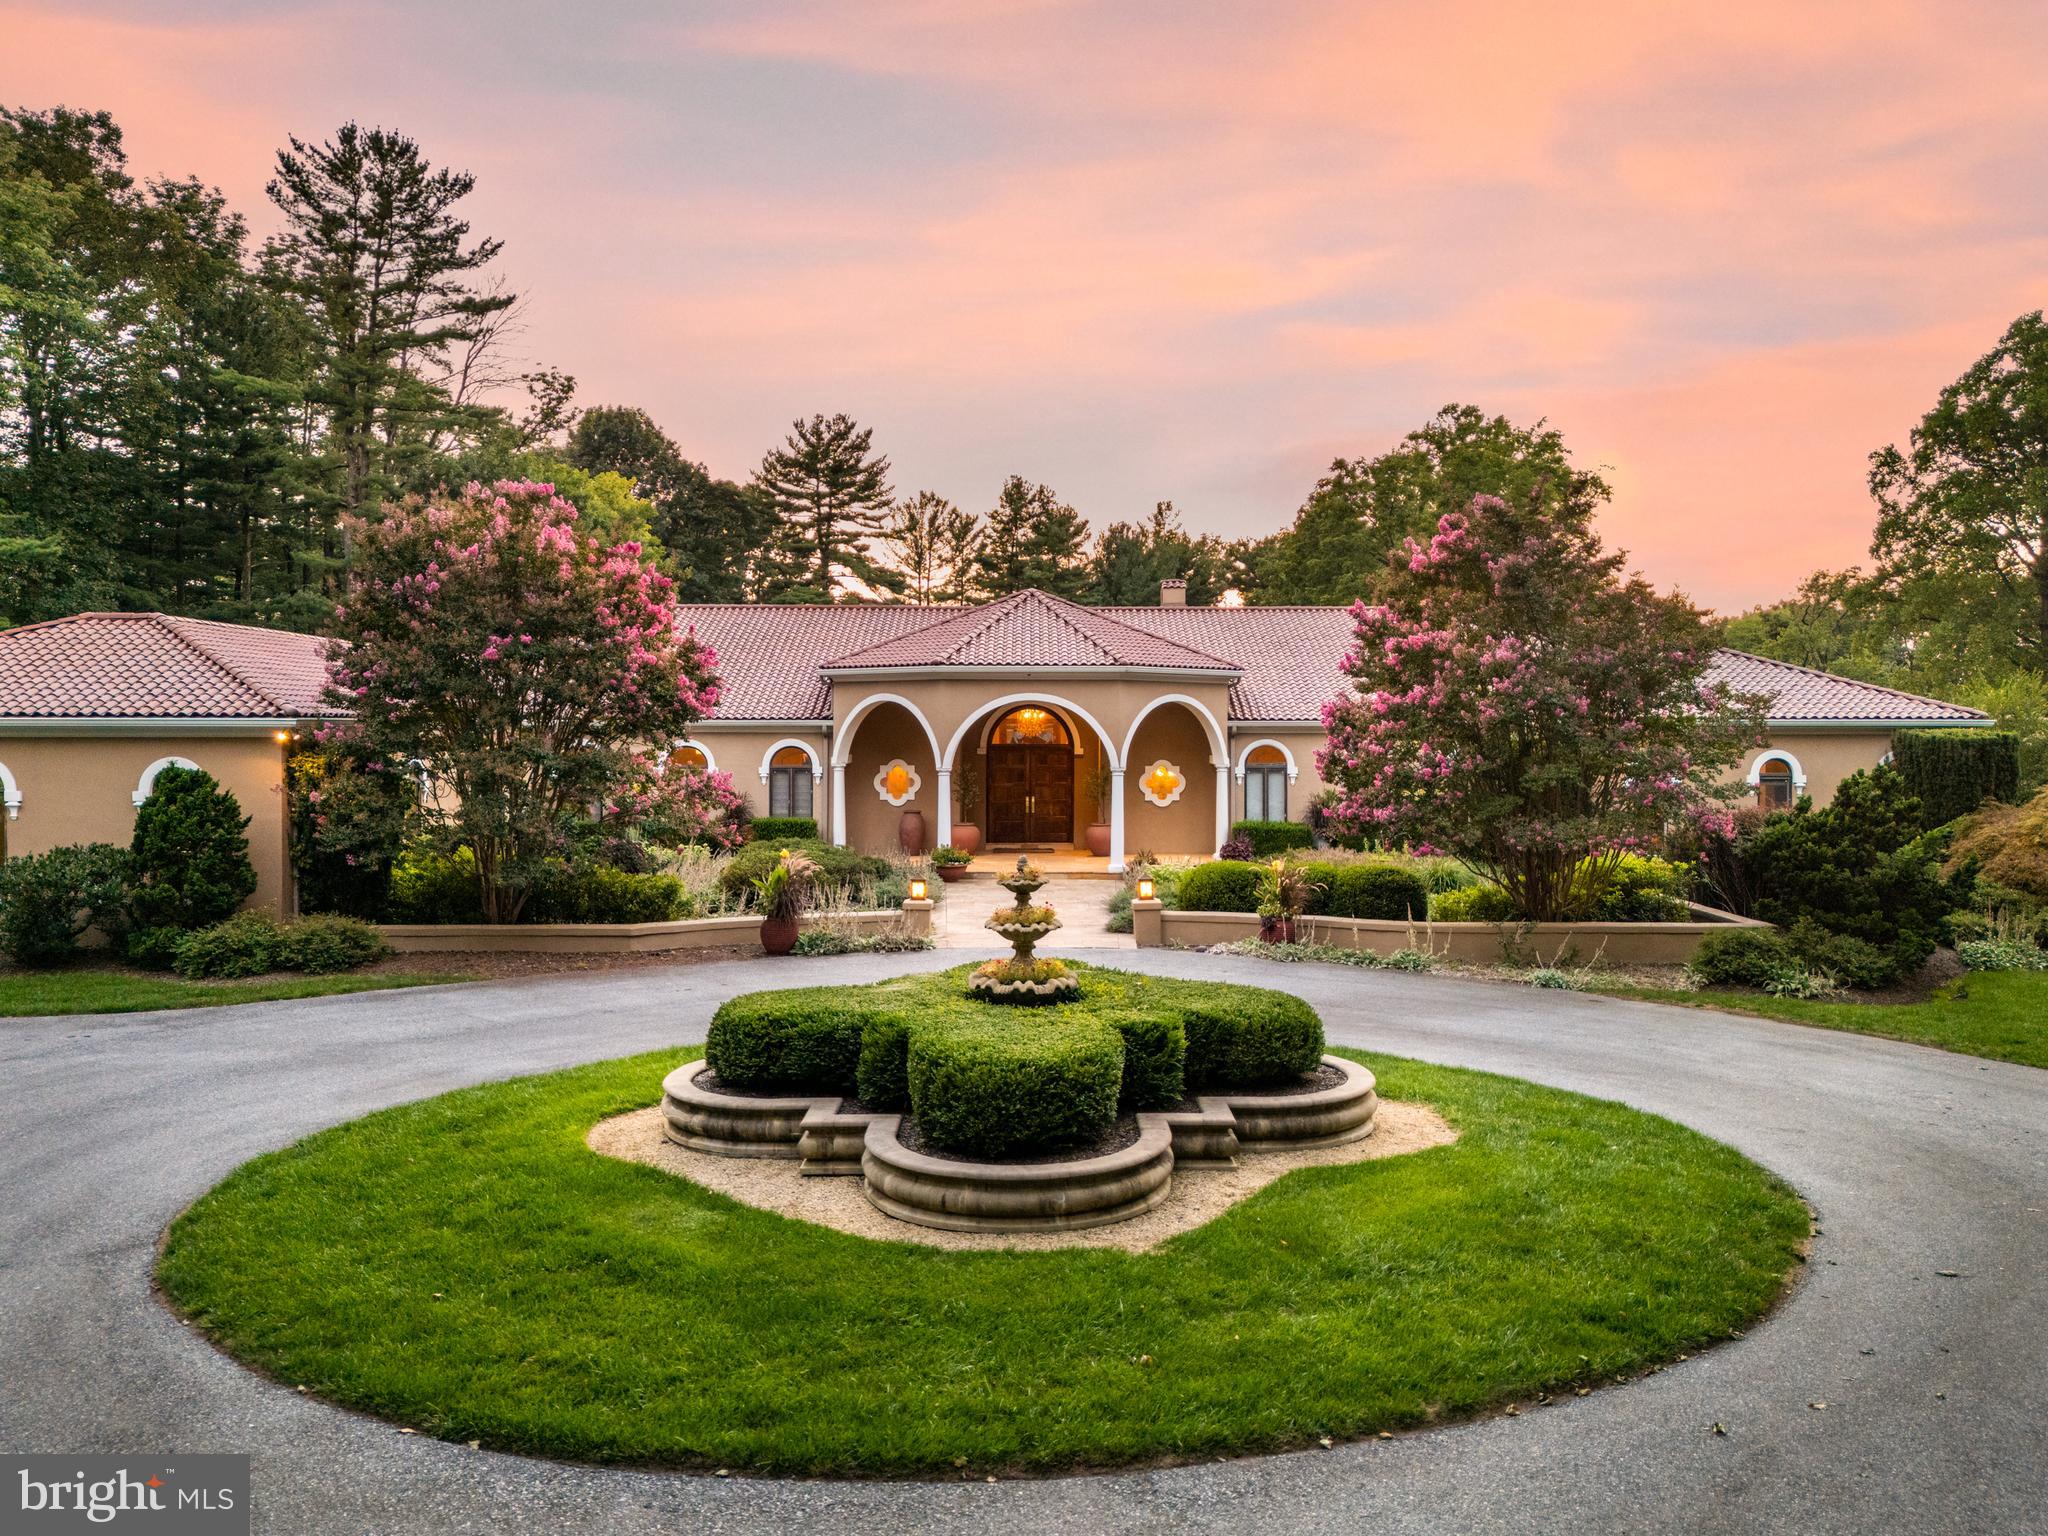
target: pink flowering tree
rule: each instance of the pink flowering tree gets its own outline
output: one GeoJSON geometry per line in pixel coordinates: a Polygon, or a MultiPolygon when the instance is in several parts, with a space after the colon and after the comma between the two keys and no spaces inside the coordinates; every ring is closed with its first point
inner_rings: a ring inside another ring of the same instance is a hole
{"type": "Polygon", "coordinates": [[[1344,664],[1353,687],[1323,708],[1328,741],[1318,758],[1321,773],[1341,794],[1329,815],[1335,830],[1450,853],[1505,888],[1520,913],[1533,920],[1569,919],[1599,892],[1624,853],[1654,850],[1668,821],[1713,796],[1727,769],[1762,732],[1761,702],[1706,680],[1714,636],[1704,614],[1678,594],[1660,594],[1603,550],[1586,517],[1479,496],[1463,511],[1443,515],[1427,544],[1410,538],[1394,555],[1379,603],[1354,605],[1355,643],[1344,664]]]}
{"type": "Polygon", "coordinates": [[[334,627],[339,646],[329,666],[329,699],[355,711],[363,756],[404,764],[424,781],[424,817],[441,842],[473,851],[486,919],[516,922],[533,882],[549,863],[573,853],[646,786],[650,748],[679,738],[716,702],[715,656],[679,626],[671,581],[650,567],[634,542],[607,547],[578,531],[576,509],[545,484],[502,482],[427,503],[411,502],[349,526],[356,557],[334,627]]]}

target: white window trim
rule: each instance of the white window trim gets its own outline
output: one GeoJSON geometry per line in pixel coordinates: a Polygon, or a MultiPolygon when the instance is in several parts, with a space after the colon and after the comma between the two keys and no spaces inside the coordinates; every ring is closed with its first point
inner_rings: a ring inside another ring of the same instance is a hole
{"type": "Polygon", "coordinates": [[[164,769],[174,766],[199,772],[199,764],[180,756],[167,756],[154,761],[144,770],[132,795],[132,804],[139,809],[150,797],[153,792],[157,778],[164,769]]]}
{"type": "Polygon", "coordinates": [[[784,738],[774,742],[765,750],[759,766],[759,779],[765,785],[768,781],[774,757],[785,748],[795,748],[801,750],[810,762],[814,782],[822,782],[824,775],[824,766],[816,750],[810,743],[798,738],[784,738]]]}
{"type": "Polygon", "coordinates": [[[1292,785],[1297,782],[1299,770],[1291,750],[1283,740],[1268,737],[1251,741],[1240,752],[1235,765],[1235,777],[1240,784],[1244,782],[1251,753],[1263,747],[1273,747],[1281,753],[1285,764],[1288,783],[1292,785]]]}
{"type": "MultiPolygon", "coordinates": [[[[696,738],[685,737],[678,739],[670,750],[670,758],[676,752],[686,749],[693,749],[702,754],[705,760],[705,771],[709,772],[718,771],[715,756],[707,744],[696,738]]],[[[668,761],[668,757],[664,757],[664,767],[668,761]]]]}
{"type": "Polygon", "coordinates": [[[0,761],[0,804],[4,804],[6,817],[10,820],[18,819],[18,814],[23,798],[16,780],[5,763],[0,761]]]}
{"type": "Polygon", "coordinates": [[[1760,752],[1748,770],[1747,783],[1752,789],[1759,786],[1764,765],[1774,760],[1783,760],[1791,769],[1795,791],[1803,790],[1807,783],[1807,774],[1795,755],[1783,748],[1769,747],[1760,752]]]}

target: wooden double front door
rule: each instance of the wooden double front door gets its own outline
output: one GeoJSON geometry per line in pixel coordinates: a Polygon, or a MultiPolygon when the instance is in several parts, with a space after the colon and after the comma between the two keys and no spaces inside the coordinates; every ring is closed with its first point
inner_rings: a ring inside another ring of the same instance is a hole
{"type": "Polygon", "coordinates": [[[1065,848],[1073,843],[1074,756],[1071,744],[991,744],[988,749],[989,841],[994,844],[1042,844],[1065,848]]]}

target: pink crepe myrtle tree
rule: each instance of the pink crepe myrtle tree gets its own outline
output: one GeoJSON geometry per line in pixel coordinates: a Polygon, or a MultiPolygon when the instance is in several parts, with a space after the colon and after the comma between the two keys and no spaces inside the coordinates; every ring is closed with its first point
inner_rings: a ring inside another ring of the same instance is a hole
{"type": "Polygon", "coordinates": [[[644,789],[648,744],[677,740],[716,703],[715,655],[679,625],[671,580],[649,566],[635,542],[606,547],[577,531],[577,510],[545,484],[505,481],[424,502],[413,500],[348,524],[356,558],[336,616],[327,697],[355,713],[364,755],[406,764],[422,778],[425,821],[440,842],[473,851],[486,920],[516,922],[536,876],[587,839],[613,806],[644,789]]]}
{"type": "Polygon", "coordinates": [[[1654,851],[1668,821],[1713,796],[1747,745],[1762,739],[1762,701],[1706,679],[1715,634],[1706,615],[1677,593],[1660,594],[1603,549],[1587,518],[1479,495],[1463,511],[1444,514],[1427,543],[1410,538],[1393,554],[1380,602],[1354,604],[1355,643],[1344,664],[1352,687],[1323,708],[1328,741],[1317,757],[1321,774],[1340,794],[1327,815],[1334,831],[1451,854],[1506,889],[1517,911],[1532,920],[1570,919],[1598,894],[1623,854],[1654,851]]]}

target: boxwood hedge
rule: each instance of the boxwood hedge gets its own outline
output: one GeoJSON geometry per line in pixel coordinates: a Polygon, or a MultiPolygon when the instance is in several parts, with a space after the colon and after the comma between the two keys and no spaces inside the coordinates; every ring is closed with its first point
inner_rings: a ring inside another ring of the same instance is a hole
{"type": "Polygon", "coordinates": [[[1322,1054],[1323,1030],[1315,1011],[1293,996],[1264,989],[1153,978],[1075,964],[1084,985],[1080,1000],[1027,1011],[991,1005],[967,995],[970,967],[856,987],[808,988],[748,994],[720,1006],[711,1026],[705,1055],[722,1082],[741,1090],[852,1095],[874,1110],[909,1110],[934,1145],[969,1155],[999,1157],[1082,1139],[1105,1128],[1119,1112],[1167,1108],[1194,1091],[1279,1085],[1313,1069],[1322,1054]]]}

